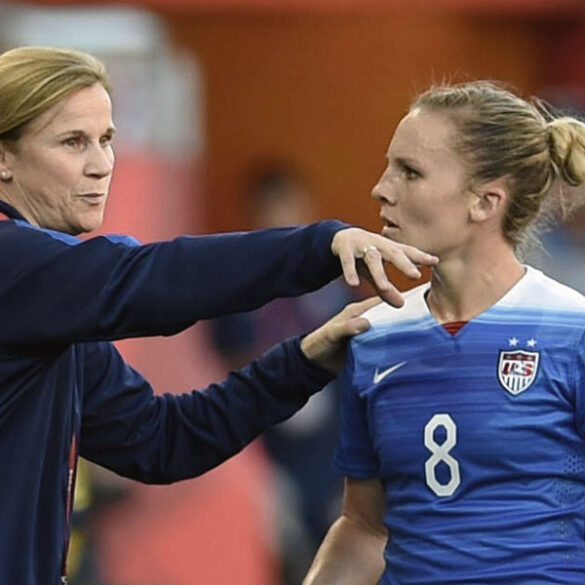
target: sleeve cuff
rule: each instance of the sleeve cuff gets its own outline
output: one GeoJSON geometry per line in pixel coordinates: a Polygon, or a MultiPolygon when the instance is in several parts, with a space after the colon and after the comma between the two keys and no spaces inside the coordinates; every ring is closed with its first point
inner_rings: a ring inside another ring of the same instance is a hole
{"type": "Polygon", "coordinates": [[[260,360],[265,368],[279,374],[272,377],[273,383],[267,388],[271,393],[280,398],[293,401],[298,404],[303,404],[313,395],[334,379],[334,375],[309,360],[303,353],[300,347],[301,336],[297,336],[286,340],[270,349],[260,360]]]}

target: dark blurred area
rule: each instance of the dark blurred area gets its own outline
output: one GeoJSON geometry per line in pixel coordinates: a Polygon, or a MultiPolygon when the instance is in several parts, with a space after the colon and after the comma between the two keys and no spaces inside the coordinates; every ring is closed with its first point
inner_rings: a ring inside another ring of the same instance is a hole
{"type": "MultiPolygon", "coordinates": [[[[338,432],[339,388],[335,381],[321,392],[313,396],[305,407],[289,420],[263,432],[261,441],[275,477],[275,485],[273,505],[276,528],[275,552],[283,585],[293,585],[301,582],[329,526],[337,516],[342,494],[342,478],[333,472],[330,463],[338,432]]],[[[212,327],[213,341],[228,370],[237,369],[263,353],[280,340],[311,331],[358,297],[341,279],[337,279],[318,291],[295,298],[278,299],[253,312],[232,314],[215,320],[212,327]]],[[[245,197],[250,227],[256,229],[300,225],[315,221],[314,196],[307,180],[300,171],[285,161],[267,159],[255,161],[247,171],[242,182],[242,189],[245,197]]]]}

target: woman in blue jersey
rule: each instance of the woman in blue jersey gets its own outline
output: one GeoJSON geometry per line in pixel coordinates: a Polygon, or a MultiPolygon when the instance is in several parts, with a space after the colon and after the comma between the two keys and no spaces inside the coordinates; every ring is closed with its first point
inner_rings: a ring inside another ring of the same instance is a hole
{"type": "Polygon", "coordinates": [[[347,477],[342,514],[328,533],[305,580],[305,585],[580,585],[585,579],[585,297],[521,262],[519,253],[539,221],[554,208],[565,209],[584,201],[585,161],[585,124],[571,117],[553,115],[538,101],[527,101],[494,83],[473,82],[460,85],[432,88],[418,97],[396,129],[387,152],[387,167],[373,191],[386,231],[397,241],[420,247],[440,258],[429,283],[406,293],[403,307],[377,306],[366,314],[372,327],[352,341],[342,378],[344,386],[342,427],[334,464],[347,477]]]}
{"type": "Polygon", "coordinates": [[[346,338],[369,325],[357,316],[364,305],[353,306],[306,337],[287,340],[217,385],[182,395],[155,396],[147,380],[125,363],[110,341],[129,337],[174,334],[200,320],[235,311],[251,310],[278,296],[291,296],[317,289],[343,272],[350,285],[358,282],[357,264],[364,269],[383,298],[398,305],[403,301],[384,274],[383,261],[391,261],[412,277],[420,274],[414,263],[431,264],[436,259],[415,249],[331,220],[297,228],[176,239],[142,246],[127,236],[75,238],[101,226],[114,165],[112,109],[109,80],[101,62],[87,54],[68,50],[28,47],[0,54],[0,344],[0,518],[0,584],[54,585],[65,580],[65,561],[70,530],[72,498],[78,454],[125,476],[149,483],[166,483],[199,475],[237,452],[269,425],[287,418],[328,382],[339,365],[346,338]]]}

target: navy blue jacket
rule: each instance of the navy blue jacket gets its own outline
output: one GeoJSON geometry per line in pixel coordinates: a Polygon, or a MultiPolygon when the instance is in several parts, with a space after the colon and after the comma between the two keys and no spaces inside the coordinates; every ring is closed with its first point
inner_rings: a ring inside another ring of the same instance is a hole
{"type": "Polygon", "coordinates": [[[316,289],[340,274],[339,261],[329,252],[332,236],[346,225],[331,220],[304,227],[182,238],[143,246],[129,237],[98,237],[83,241],[65,234],[31,226],[11,207],[0,201],[0,212],[6,216],[0,223],[0,535],[0,585],[56,585],[61,582],[77,456],[83,456],[118,473],[143,482],[166,483],[202,474],[239,451],[268,426],[289,417],[332,377],[303,358],[298,339],[287,340],[250,365],[230,375],[225,381],[189,394],[156,396],[147,380],[125,363],[110,341],[130,337],[175,334],[197,321],[225,313],[253,309],[276,297],[296,295],[316,289]]]}

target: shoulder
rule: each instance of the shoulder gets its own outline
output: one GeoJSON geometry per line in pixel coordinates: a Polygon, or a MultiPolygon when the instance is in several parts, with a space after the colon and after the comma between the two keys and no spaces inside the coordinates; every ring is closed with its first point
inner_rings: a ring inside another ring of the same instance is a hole
{"type": "Polygon", "coordinates": [[[25,250],[28,246],[33,246],[38,245],[42,242],[48,243],[53,242],[69,246],[81,243],[80,239],[74,236],[61,232],[32,225],[25,221],[18,219],[11,219],[9,220],[0,222],[0,240],[5,248],[6,244],[14,250],[14,246],[25,250]]]}
{"type": "Polygon", "coordinates": [[[425,300],[425,295],[429,288],[429,284],[426,283],[404,293],[404,305],[398,308],[390,306],[386,303],[380,303],[365,313],[363,317],[367,318],[373,328],[379,328],[391,325],[405,327],[429,315],[425,300]]]}
{"type": "Polygon", "coordinates": [[[81,241],[70,235],[40,228],[18,219],[0,222],[0,263],[3,267],[4,273],[3,285],[10,281],[10,275],[26,273],[31,268],[39,265],[52,258],[56,257],[64,250],[77,245],[81,241]]]}
{"type": "Polygon", "coordinates": [[[353,350],[360,348],[368,348],[378,344],[379,340],[383,339],[390,335],[398,335],[405,334],[433,326],[433,321],[426,304],[425,296],[430,284],[426,283],[404,293],[405,304],[399,308],[393,307],[385,303],[380,303],[362,315],[370,322],[370,328],[365,332],[355,337],[350,344],[353,350]]]}
{"type": "Polygon", "coordinates": [[[0,263],[3,267],[4,275],[2,286],[7,285],[13,277],[19,277],[45,266],[54,266],[56,262],[73,270],[78,262],[93,262],[97,259],[109,257],[114,248],[135,249],[140,245],[135,239],[124,236],[99,236],[83,239],[59,231],[33,226],[23,220],[0,221],[0,263]]]}
{"type": "Polygon", "coordinates": [[[122,244],[128,246],[139,246],[140,242],[134,237],[123,234],[110,234],[94,236],[87,238],[82,238],[52,229],[35,226],[25,221],[18,219],[11,219],[9,220],[0,222],[0,238],[5,241],[9,240],[15,243],[21,242],[23,243],[28,242],[35,243],[43,240],[47,242],[51,241],[68,246],[75,246],[79,244],[96,240],[105,240],[113,244],[122,244]]]}
{"type": "Polygon", "coordinates": [[[502,307],[523,307],[529,310],[568,312],[585,312],[585,296],[580,292],[549,277],[539,270],[527,265],[525,278],[502,301],[502,307]]]}
{"type": "Polygon", "coordinates": [[[531,267],[527,266],[527,271],[524,277],[494,306],[490,310],[478,317],[477,321],[485,324],[514,325],[530,323],[534,325],[551,326],[572,334],[581,334],[585,329],[585,296],[579,292],[547,276],[542,272],[531,267]]]}

